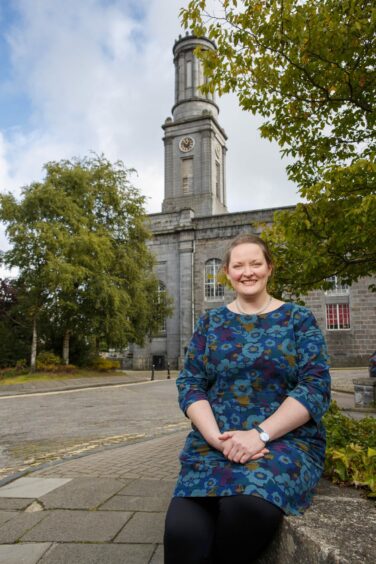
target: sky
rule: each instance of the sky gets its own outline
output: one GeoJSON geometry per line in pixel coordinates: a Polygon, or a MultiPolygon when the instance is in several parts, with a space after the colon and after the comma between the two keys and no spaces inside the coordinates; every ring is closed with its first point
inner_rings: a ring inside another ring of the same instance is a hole
{"type": "MultiPolygon", "coordinates": [[[[0,192],[11,192],[18,196],[22,187],[43,178],[43,164],[49,161],[102,153],[112,161],[121,159],[127,168],[137,169],[132,181],[147,198],[147,212],[160,213],[164,190],[163,124],[174,103],[174,68],[172,58],[172,46],[182,31],[179,20],[179,9],[188,3],[184,0],[0,0],[0,192]]],[[[219,121],[229,137],[227,144],[227,200],[229,212],[293,205],[299,200],[296,188],[288,179],[277,145],[261,139],[258,128],[262,120],[240,110],[235,95],[227,95],[216,100],[220,108],[219,121]]],[[[8,248],[4,228],[0,226],[0,250],[8,248]]]]}

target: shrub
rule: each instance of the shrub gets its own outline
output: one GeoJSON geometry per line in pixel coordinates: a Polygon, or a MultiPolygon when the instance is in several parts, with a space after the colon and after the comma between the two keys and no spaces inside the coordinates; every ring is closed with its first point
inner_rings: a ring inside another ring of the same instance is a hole
{"type": "Polygon", "coordinates": [[[106,358],[99,356],[94,359],[92,366],[95,369],[101,371],[106,371],[115,370],[120,368],[120,362],[116,360],[106,358]]]}
{"type": "Polygon", "coordinates": [[[357,421],[349,418],[342,414],[336,403],[332,402],[330,408],[324,418],[327,431],[327,445],[325,467],[324,474],[336,483],[343,483],[359,487],[364,487],[368,492],[369,497],[376,497],[376,419],[370,417],[357,421]]]}
{"type": "Polygon", "coordinates": [[[61,360],[58,356],[51,352],[47,351],[42,351],[44,352],[39,353],[37,357],[36,364],[36,369],[43,371],[55,371],[57,366],[61,364],[61,360]]]}

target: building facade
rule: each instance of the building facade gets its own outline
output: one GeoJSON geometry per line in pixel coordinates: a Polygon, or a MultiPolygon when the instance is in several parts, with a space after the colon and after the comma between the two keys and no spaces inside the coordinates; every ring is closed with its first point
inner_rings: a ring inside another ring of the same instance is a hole
{"type": "MultiPolygon", "coordinates": [[[[241,232],[259,233],[257,222],[271,224],[276,208],[235,213],[228,213],[226,201],[226,133],[218,122],[219,110],[213,95],[203,95],[198,87],[205,81],[200,62],[194,55],[194,48],[215,50],[215,45],[210,40],[187,35],[176,40],[173,50],[175,70],[175,101],[171,116],[163,124],[165,156],[165,194],[161,213],[149,215],[150,225],[153,236],[150,247],[156,258],[156,273],[160,281],[161,292],[166,290],[173,300],[173,314],[162,325],[159,332],[142,348],[135,346],[129,361],[134,369],[164,368],[168,365],[172,368],[180,368],[197,319],[206,309],[222,305],[234,299],[232,291],[220,285],[216,278],[224,253],[230,241],[241,232]]],[[[306,298],[306,303],[313,311],[325,335],[333,365],[364,365],[376,346],[376,294],[369,291],[370,280],[364,279],[348,288],[334,278],[332,290],[327,292],[311,292],[306,298]]]]}

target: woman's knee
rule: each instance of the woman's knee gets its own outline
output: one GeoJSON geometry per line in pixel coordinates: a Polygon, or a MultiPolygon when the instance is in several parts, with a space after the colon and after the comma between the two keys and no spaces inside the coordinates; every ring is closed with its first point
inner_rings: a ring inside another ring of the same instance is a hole
{"type": "Polygon", "coordinates": [[[211,549],[214,536],[214,521],[211,512],[200,504],[189,498],[174,498],[171,502],[166,516],[164,542],[165,548],[165,562],[175,564],[178,562],[182,564],[187,563],[197,563],[206,562],[211,549]]]}

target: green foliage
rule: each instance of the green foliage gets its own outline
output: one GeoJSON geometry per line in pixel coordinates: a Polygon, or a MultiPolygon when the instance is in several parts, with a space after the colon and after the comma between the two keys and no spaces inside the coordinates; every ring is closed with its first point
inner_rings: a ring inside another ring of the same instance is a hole
{"type": "Polygon", "coordinates": [[[44,351],[39,353],[37,357],[37,370],[50,370],[51,368],[56,367],[62,364],[62,361],[60,357],[49,351],[44,351]]]}
{"type": "Polygon", "coordinates": [[[217,51],[200,51],[200,55],[208,81],[205,90],[217,90],[220,94],[232,91],[237,93],[240,105],[244,110],[259,114],[266,119],[260,129],[263,137],[276,140],[281,146],[283,154],[291,157],[294,161],[288,168],[290,177],[300,185],[310,186],[320,180],[316,172],[324,163],[340,166],[362,157],[367,159],[375,153],[374,129],[375,125],[374,101],[376,84],[374,72],[376,53],[376,21],[373,2],[369,0],[358,2],[351,0],[295,0],[264,2],[257,0],[219,0],[215,1],[193,0],[181,12],[183,24],[199,36],[204,35],[215,41],[218,47],[217,51]]]}
{"type": "Polygon", "coordinates": [[[265,118],[260,130],[262,136],[278,142],[283,156],[289,157],[287,168],[289,178],[296,182],[305,202],[292,211],[276,213],[274,226],[265,234],[277,257],[277,268],[275,282],[276,293],[305,294],[309,289],[325,288],[325,278],[336,274],[349,283],[376,273],[376,238],[370,226],[376,225],[375,112],[376,21],[374,3],[370,0],[355,2],[351,0],[293,0],[272,2],[225,0],[191,0],[181,12],[182,22],[198,36],[206,35],[217,43],[218,51],[198,50],[197,54],[202,60],[207,81],[203,87],[203,91],[233,92],[237,94],[241,108],[265,118]]]}
{"type": "Polygon", "coordinates": [[[14,366],[20,360],[24,359],[28,354],[30,346],[30,327],[20,314],[17,307],[18,297],[18,292],[16,282],[6,279],[0,279],[0,368],[14,366]]]}
{"type": "Polygon", "coordinates": [[[369,276],[376,272],[376,238],[371,226],[376,224],[376,201],[375,192],[376,164],[363,160],[351,166],[326,172],[321,182],[304,191],[304,195],[310,199],[309,203],[299,203],[293,211],[283,211],[275,213],[275,223],[270,227],[266,227],[262,235],[268,242],[276,262],[276,272],[275,283],[277,287],[277,293],[285,292],[297,295],[306,293],[312,289],[328,289],[326,278],[336,274],[343,283],[351,284],[362,277],[369,276]]]}
{"type": "Polygon", "coordinates": [[[92,367],[97,370],[105,372],[108,371],[115,370],[120,368],[120,362],[117,360],[106,358],[99,356],[93,360],[92,367]]]}
{"type": "MultiPolygon", "coordinates": [[[[89,158],[50,162],[45,165],[46,176],[43,182],[31,184],[23,189],[21,201],[17,202],[12,194],[0,195],[0,218],[7,226],[6,231],[12,248],[3,254],[3,261],[7,266],[19,268],[20,303],[26,319],[37,323],[39,332],[59,336],[66,356],[70,339],[78,335],[105,342],[107,346],[122,348],[132,341],[140,344],[159,325],[155,315],[158,292],[158,282],[153,274],[153,257],[146,244],[150,234],[147,228],[143,197],[129,182],[130,171],[121,162],[111,163],[101,155],[89,158]]],[[[159,313],[164,307],[164,313],[168,314],[168,307],[159,303],[159,313]]]]}
{"type": "Polygon", "coordinates": [[[366,488],[370,497],[376,497],[376,420],[371,417],[356,421],[343,415],[334,401],[324,418],[327,431],[327,445],[325,467],[325,475],[330,478],[336,483],[343,483],[366,488]]]}

